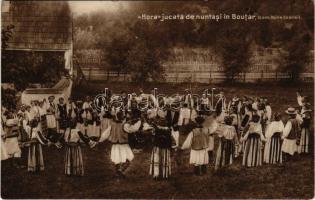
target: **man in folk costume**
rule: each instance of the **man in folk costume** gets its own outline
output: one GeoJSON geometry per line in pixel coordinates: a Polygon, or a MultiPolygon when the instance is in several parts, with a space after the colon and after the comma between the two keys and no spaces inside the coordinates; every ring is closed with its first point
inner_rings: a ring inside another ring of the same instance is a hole
{"type": "Polygon", "coordinates": [[[169,99],[166,106],[166,119],[169,127],[173,127],[178,125],[179,115],[179,113],[180,103],[178,99],[169,99]]]}
{"type": "Polygon", "coordinates": [[[68,98],[68,101],[66,105],[67,117],[69,119],[75,119],[76,117],[75,108],[76,110],[76,105],[74,101],[70,98],[68,98]]]}
{"type": "Polygon", "coordinates": [[[219,98],[215,105],[215,109],[217,117],[217,119],[219,122],[223,122],[225,114],[226,106],[226,99],[224,95],[224,92],[220,92],[217,96],[218,98],[219,96],[219,98]]]}
{"type": "Polygon", "coordinates": [[[183,151],[185,149],[191,148],[190,154],[190,158],[189,163],[193,165],[194,165],[194,173],[197,175],[201,175],[206,173],[207,171],[207,166],[209,162],[208,151],[207,152],[208,144],[208,138],[209,132],[208,128],[203,128],[204,118],[199,116],[196,119],[197,124],[195,128],[189,133],[185,141],[182,146],[183,151]]]}
{"type": "Polygon", "coordinates": [[[29,136],[29,140],[28,145],[29,143],[28,160],[28,171],[33,173],[37,173],[41,171],[44,171],[44,161],[42,149],[42,145],[49,145],[50,141],[41,133],[37,119],[33,119],[30,123],[30,125],[25,124],[24,128],[28,134],[29,136]]]}
{"type": "Polygon", "coordinates": [[[205,122],[204,125],[205,128],[208,128],[209,132],[208,147],[208,152],[209,162],[210,164],[213,163],[215,157],[214,152],[214,134],[216,133],[219,126],[218,122],[216,120],[216,116],[215,112],[213,112],[210,114],[211,115],[207,117],[205,122]]]}
{"type": "Polygon", "coordinates": [[[298,146],[298,153],[307,153],[309,152],[309,148],[310,134],[312,110],[310,108],[310,104],[308,103],[306,103],[302,106],[301,117],[303,121],[301,124],[301,132],[300,143],[298,146]]]}
{"type": "Polygon", "coordinates": [[[139,129],[141,125],[141,120],[138,120],[136,123],[132,124],[129,122],[124,122],[124,115],[122,111],[120,111],[116,113],[116,114],[113,118],[110,129],[108,132],[107,136],[103,137],[107,139],[112,143],[111,154],[111,159],[114,164],[115,164],[115,168],[117,177],[125,177],[124,173],[129,166],[134,157],[134,155],[128,143],[128,134],[130,134],[134,133],[139,130],[139,129]]]}
{"type": "Polygon", "coordinates": [[[297,120],[297,112],[294,107],[289,107],[286,111],[287,115],[288,113],[289,118],[287,122],[283,131],[282,139],[283,139],[282,147],[283,157],[285,161],[289,161],[294,155],[296,151],[297,153],[299,142],[300,144],[300,133],[301,129],[300,125],[302,121],[297,120]]]}

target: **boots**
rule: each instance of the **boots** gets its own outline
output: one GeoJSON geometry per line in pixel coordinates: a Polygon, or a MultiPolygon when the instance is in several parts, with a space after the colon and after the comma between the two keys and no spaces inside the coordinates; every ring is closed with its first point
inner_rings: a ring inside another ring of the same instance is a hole
{"type": "Polygon", "coordinates": [[[207,165],[203,165],[202,164],[201,169],[202,174],[207,174],[207,165]]]}

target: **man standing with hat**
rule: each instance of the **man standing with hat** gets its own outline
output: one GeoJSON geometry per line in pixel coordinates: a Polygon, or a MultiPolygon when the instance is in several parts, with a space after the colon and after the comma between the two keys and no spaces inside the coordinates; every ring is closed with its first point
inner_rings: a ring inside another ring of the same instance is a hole
{"type": "Polygon", "coordinates": [[[297,116],[297,112],[294,107],[289,107],[286,111],[286,112],[289,116],[289,118],[285,126],[282,137],[283,141],[282,147],[283,157],[285,160],[286,161],[290,160],[293,155],[297,152],[299,143],[300,133],[300,123],[296,117],[297,116]]]}

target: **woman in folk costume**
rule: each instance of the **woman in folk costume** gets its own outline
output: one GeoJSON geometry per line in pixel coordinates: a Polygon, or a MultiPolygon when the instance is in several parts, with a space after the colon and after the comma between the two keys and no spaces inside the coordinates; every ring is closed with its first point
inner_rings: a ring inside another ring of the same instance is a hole
{"type": "Polygon", "coordinates": [[[140,119],[136,123],[132,124],[128,122],[123,123],[124,119],[124,115],[122,111],[118,111],[115,115],[112,122],[110,128],[109,126],[109,131],[105,131],[108,133],[107,136],[103,136],[107,134],[102,134],[102,140],[107,139],[112,143],[111,154],[111,159],[112,161],[115,165],[116,175],[119,177],[125,177],[124,173],[129,166],[134,157],[134,155],[128,143],[128,134],[131,134],[136,132],[140,129],[141,123],[140,119]]]}
{"type": "Polygon", "coordinates": [[[224,118],[226,114],[225,112],[226,108],[226,99],[224,95],[224,92],[220,92],[217,96],[216,94],[217,98],[218,96],[219,98],[216,104],[215,105],[215,109],[218,123],[219,122],[223,122],[224,120],[224,118]]]}
{"type": "Polygon", "coordinates": [[[235,156],[235,151],[237,145],[238,147],[238,137],[235,128],[232,124],[233,118],[229,116],[228,116],[224,118],[225,126],[224,124],[223,127],[222,132],[219,133],[219,145],[216,154],[215,166],[215,170],[217,170],[227,165],[233,164],[233,160],[235,156]]]}
{"type": "Polygon", "coordinates": [[[82,176],[84,175],[84,171],[82,153],[81,146],[80,142],[82,141],[88,145],[92,148],[97,144],[96,142],[89,139],[88,137],[84,136],[80,129],[76,128],[76,121],[73,119],[68,122],[68,127],[65,132],[64,136],[65,144],[65,174],[69,176],[75,175],[76,176],[82,176]]]}
{"type": "MultiPolygon", "coordinates": [[[[242,118],[238,135],[239,139],[246,133],[244,130],[252,120],[253,113],[252,104],[246,103],[248,104],[245,104],[244,114],[242,118]]],[[[240,144],[238,148],[238,154],[242,153],[244,151],[245,145],[245,141],[244,143],[241,139],[240,141],[240,144]]]]}
{"type": "Polygon", "coordinates": [[[42,133],[46,136],[47,136],[47,116],[46,118],[47,113],[46,106],[47,108],[46,103],[46,99],[42,100],[44,101],[39,102],[39,109],[40,121],[40,125],[42,133]]]}
{"type": "Polygon", "coordinates": [[[57,117],[58,121],[57,126],[57,132],[59,133],[63,133],[67,127],[67,106],[64,102],[64,98],[62,97],[59,98],[59,103],[57,105],[57,117]]]}
{"type": "Polygon", "coordinates": [[[9,158],[9,156],[6,149],[5,145],[4,140],[3,138],[5,137],[5,133],[3,129],[2,123],[0,124],[1,128],[1,145],[0,143],[1,147],[1,160],[5,160],[9,158]]]}
{"type": "MultiPolygon", "coordinates": [[[[57,107],[54,102],[55,97],[53,96],[49,96],[48,99],[49,102],[46,105],[46,111],[47,129],[47,139],[48,137],[51,141],[55,141],[55,138],[58,138],[57,129],[57,118],[56,120],[57,107]]],[[[31,120],[30,118],[29,121],[31,120]]]]}
{"type": "MultiPolygon", "coordinates": [[[[93,123],[91,128],[89,129],[88,127],[89,132],[88,132],[89,134],[88,135],[92,140],[97,141],[99,138],[101,134],[101,119],[100,115],[103,115],[100,113],[98,113],[95,109],[92,114],[92,123],[93,123]]],[[[89,126],[90,128],[90,125],[89,126]]]]}
{"type": "Polygon", "coordinates": [[[82,107],[83,102],[81,101],[77,101],[76,103],[76,107],[74,109],[76,117],[76,123],[77,121],[76,128],[78,129],[83,133],[85,134],[84,117],[84,109],[82,107]]]}
{"type": "Polygon", "coordinates": [[[18,138],[19,134],[18,119],[14,117],[13,113],[12,112],[8,112],[7,117],[4,128],[5,134],[3,137],[5,140],[4,145],[8,155],[11,161],[11,164],[15,167],[20,167],[21,165],[21,150],[19,146],[18,138]]]}
{"type": "Polygon", "coordinates": [[[167,128],[167,123],[165,119],[164,118],[160,118],[156,120],[156,124],[152,125],[154,126],[153,137],[153,151],[152,149],[150,168],[149,174],[155,179],[167,179],[170,177],[171,173],[171,157],[172,139],[171,130],[168,126],[167,128]]]}
{"type": "Polygon", "coordinates": [[[30,139],[29,143],[28,160],[28,171],[31,172],[37,173],[44,170],[44,161],[42,149],[42,145],[49,145],[50,141],[44,137],[39,128],[39,122],[35,119],[34,119],[30,122],[30,126],[26,124],[24,128],[28,134],[30,139]]]}
{"type": "Polygon", "coordinates": [[[23,104],[18,112],[19,125],[18,123],[20,135],[19,141],[22,143],[28,140],[28,136],[23,127],[23,122],[27,120],[26,115],[26,106],[24,105],[23,104]]]}
{"type": "Polygon", "coordinates": [[[311,114],[312,110],[310,109],[310,105],[311,104],[307,103],[302,107],[302,111],[301,116],[303,120],[302,124],[301,125],[301,132],[300,143],[298,146],[298,153],[308,153],[309,151],[310,130],[311,122],[311,114]]]}
{"type": "Polygon", "coordinates": [[[262,132],[262,127],[260,123],[260,117],[257,115],[253,115],[252,120],[245,129],[244,132],[246,133],[241,139],[241,141],[245,142],[244,145],[244,150],[242,166],[252,167],[261,166],[262,164],[262,156],[263,156],[262,152],[262,148],[263,146],[262,141],[266,141],[262,132]]]}
{"type": "Polygon", "coordinates": [[[110,111],[106,111],[105,112],[104,107],[102,107],[102,110],[101,115],[102,113],[101,122],[101,132],[105,131],[110,125],[111,124],[112,114],[111,116],[110,111]]]}
{"type": "Polygon", "coordinates": [[[205,123],[204,122],[204,127],[209,129],[208,146],[208,150],[207,148],[209,160],[210,165],[214,160],[214,135],[217,130],[219,125],[217,121],[216,120],[215,112],[212,112],[208,118],[207,116],[205,123]]]}
{"type": "Polygon", "coordinates": [[[266,141],[265,147],[264,150],[264,162],[270,164],[278,164],[282,163],[281,143],[281,137],[284,129],[284,125],[282,121],[281,120],[281,115],[275,112],[274,117],[274,121],[271,122],[268,126],[265,133],[266,141]]]}
{"type": "Polygon", "coordinates": [[[210,106],[209,99],[207,95],[207,93],[203,93],[201,98],[200,101],[200,114],[203,115],[208,115],[210,110],[210,106]]]}
{"type": "Polygon", "coordinates": [[[74,119],[76,118],[76,114],[75,109],[76,111],[76,105],[71,98],[68,98],[68,101],[66,105],[67,117],[67,119],[74,119]]]}
{"type": "Polygon", "coordinates": [[[83,126],[84,131],[84,135],[89,136],[90,136],[90,135],[92,131],[93,125],[92,108],[86,108],[83,113],[82,116],[84,123],[84,128],[83,126]]]}
{"type": "Polygon", "coordinates": [[[297,111],[292,107],[291,107],[286,110],[286,112],[289,116],[289,118],[284,128],[282,138],[283,138],[282,149],[282,150],[285,162],[286,161],[290,160],[293,155],[297,152],[299,143],[301,129],[300,124],[303,122],[297,118],[297,111]]]}
{"type": "Polygon", "coordinates": [[[208,139],[209,131],[208,129],[203,127],[204,120],[205,119],[201,117],[197,117],[196,120],[197,126],[191,131],[187,137],[187,138],[182,146],[182,149],[186,149],[191,148],[190,155],[190,159],[189,163],[193,165],[194,165],[194,172],[196,175],[200,175],[205,174],[207,170],[207,166],[209,162],[207,147],[208,149],[208,139]]]}

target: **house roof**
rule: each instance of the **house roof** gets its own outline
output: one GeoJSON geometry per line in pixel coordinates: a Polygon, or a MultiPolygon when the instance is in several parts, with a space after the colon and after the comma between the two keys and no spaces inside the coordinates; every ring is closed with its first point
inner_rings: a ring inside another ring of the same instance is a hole
{"type": "Polygon", "coordinates": [[[10,25],[13,25],[12,36],[9,40],[7,49],[18,50],[40,50],[49,51],[66,50],[71,48],[72,38],[72,18],[69,6],[67,2],[57,1],[46,1],[42,2],[38,1],[4,1],[2,4],[2,28],[5,28],[10,25]]]}

